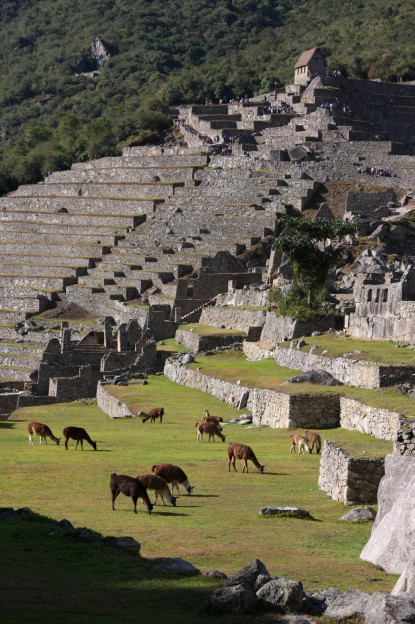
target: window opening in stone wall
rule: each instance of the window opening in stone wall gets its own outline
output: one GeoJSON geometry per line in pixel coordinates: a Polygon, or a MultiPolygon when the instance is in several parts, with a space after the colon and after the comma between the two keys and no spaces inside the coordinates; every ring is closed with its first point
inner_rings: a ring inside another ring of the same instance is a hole
{"type": "Polygon", "coordinates": [[[368,292],[367,301],[370,302],[372,301],[372,289],[369,289],[368,292]]]}
{"type": "Polygon", "coordinates": [[[376,292],[376,297],[375,302],[378,303],[380,299],[380,289],[377,289],[376,292]]]}
{"type": "Polygon", "coordinates": [[[193,285],[188,285],[187,288],[187,295],[185,296],[189,297],[193,297],[193,285]]]}
{"type": "Polygon", "coordinates": [[[383,292],[383,301],[385,304],[388,300],[388,291],[386,288],[383,292]]]}

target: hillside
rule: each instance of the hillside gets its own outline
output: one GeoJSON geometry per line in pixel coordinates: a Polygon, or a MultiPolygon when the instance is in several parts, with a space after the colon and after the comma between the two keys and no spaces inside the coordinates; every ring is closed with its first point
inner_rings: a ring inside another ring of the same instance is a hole
{"type": "Polygon", "coordinates": [[[0,129],[3,146],[0,164],[0,193],[13,189],[20,183],[40,180],[47,172],[68,167],[72,162],[118,152],[134,137],[136,143],[152,141],[169,125],[166,104],[232,97],[257,93],[291,81],[293,65],[302,49],[320,46],[326,56],[329,68],[341,68],[353,77],[411,80],[415,76],[413,48],[402,43],[411,39],[415,17],[411,4],[406,0],[392,6],[385,0],[359,2],[326,0],[262,0],[258,2],[251,0],[152,0],[130,3],[125,0],[104,0],[98,5],[90,0],[71,2],[45,0],[21,2],[10,0],[0,5],[2,32],[0,83],[0,129]],[[99,65],[91,56],[91,42],[97,36],[104,42],[110,57],[99,65]],[[93,69],[100,72],[92,77],[93,69]]]}

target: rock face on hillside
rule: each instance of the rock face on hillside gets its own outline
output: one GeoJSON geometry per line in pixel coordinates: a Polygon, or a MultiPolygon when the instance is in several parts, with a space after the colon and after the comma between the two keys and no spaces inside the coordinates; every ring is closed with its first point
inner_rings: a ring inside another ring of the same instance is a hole
{"type": "Polygon", "coordinates": [[[378,491],[378,513],[372,531],[371,537],[361,553],[361,558],[381,567],[390,573],[402,573],[408,561],[415,558],[415,525],[414,521],[415,501],[415,458],[406,456],[390,455],[385,458],[385,475],[382,479],[378,491]]]}

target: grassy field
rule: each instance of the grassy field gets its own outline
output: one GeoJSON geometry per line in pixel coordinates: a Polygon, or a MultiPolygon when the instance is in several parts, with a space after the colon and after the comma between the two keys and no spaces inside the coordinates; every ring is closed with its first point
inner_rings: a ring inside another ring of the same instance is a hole
{"type": "MultiPolygon", "coordinates": [[[[252,445],[260,462],[266,465],[266,474],[259,474],[252,465],[250,474],[228,472],[225,443],[197,444],[195,422],[203,417],[205,408],[227,419],[238,412],[203,393],[176,385],[163,376],[155,376],[144,386],[117,387],[112,390],[135,411],[161,405],[165,407],[164,424],[142,423],[139,419],[111,420],[92,401],[24,409],[14,413],[9,421],[0,422],[1,468],[2,472],[1,505],[15,507],[28,506],[34,511],[57,520],[67,518],[77,527],[86,526],[107,536],[130,535],[142,544],[142,554],[145,558],[169,556],[185,557],[203,571],[214,567],[230,574],[257,557],[266,564],[271,574],[301,580],[307,590],[330,586],[345,590],[352,586],[364,591],[391,590],[397,578],[359,559],[359,554],[370,534],[371,524],[348,524],[339,519],[347,510],[318,489],[319,456],[290,455],[289,430],[246,429],[238,425],[226,425],[227,440],[252,445]],[[111,510],[109,480],[111,472],[135,476],[150,471],[153,464],[161,462],[180,464],[195,487],[193,495],[181,494],[176,508],[157,506],[150,517],[141,504],[134,515],[132,501],[121,495],[116,502],[116,512],[111,510]],[[58,437],[66,425],[84,426],[98,445],[97,452],[87,445],[83,452],[50,443],[46,446],[28,444],[26,425],[31,420],[46,422],[58,437]],[[291,505],[308,508],[314,520],[263,518],[257,512],[265,505],[291,505]]],[[[105,586],[109,597],[115,586],[127,594],[132,590],[145,592],[154,586],[154,576],[146,572],[148,562],[144,561],[132,572],[129,557],[124,572],[119,554],[116,564],[100,561],[101,553],[90,567],[96,570],[97,596],[104,602],[105,586]]],[[[44,576],[63,565],[69,576],[78,577],[77,567],[88,557],[78,545],[65,546],[52,566],[54,546],[45,552],[41,544],[24,545],[27,537],[24,530],[13,528],[14,539],[1,529],[3,565],[12,564],[19,550],[9,544],[21,543],[23,561],[25,549],[36,552],[45,564],[44,576]]],[[[197,598],[195,610],[201,606],[203,592],[213,585],[208,579],[173,579],[170,586],[183,592],[176,622],[197,622],[190,603],[197,598]]],[[[320,432],[323,438],[338,442],[347,448],[364,449],[367,456],[379,456],[391,452],[391,444],[360,434],[337,429],[320,432]]],[[[36,587],[35,564],[32,559],[27,571],[21,563],[7,583],[7,587],[19,585],[21,576],[32,575],[36,587]]],[[[174,616],[164,619],[158,612],[144,622],[175,622],[174,616]]],[[[79,582],[92,571],[79,571],[79,582]]],[[[169,583],[160,586],[161,596],[169,583]]]]}
{"type": "Polygon", "coordinates": [[[207,356],[197,355],[195,361],[189,366],[195,369],[200,368],[205,374],[234,383],[239,380],[242,386],[267,388],[290,394],[339,394],[346,397],[357,400],[365,404],[398,412],[410,417],[415,417],[415,401],[406,394],[400,394],[398,390],[394,388],[369,389],[345,386],[322,386],[304,383],[285,383],[292,377],[302,373],[302,371],[279,366],[270,358],[258,361],[247,361],[242,352],[224,352],[219,355],[207,356]]]}
{"type": "Polygon", "coordinates": [[[214,326],[201,325],[197,323],[191,324],[181,324],[178,329],[182,330],[191,331],[199,335],[204,336],[221,336],[225,335],[238,336],[246,336],[246,331],[223,328],[214,327],[214,326]]]}
{"type": "MultiPolygon", "coordinates": [[[[363,339],[356,340],[337,335],[333,333],[329,333],[319,336],[313,336],[304,338],[306,344],[300,349],[305,352],[308,352],[313,344],[317,347],[312,354],[319,355],[324,355],[327,357],[346,357],[347,359],[367,361],[383,365],[392,365],[415,366],[415,351],[406,347],[398,346],[396,342],[388,341],[363,340],[363,339]]],[[[279,344],[279,346],[289,348],[289,342],[279,344]]]]}

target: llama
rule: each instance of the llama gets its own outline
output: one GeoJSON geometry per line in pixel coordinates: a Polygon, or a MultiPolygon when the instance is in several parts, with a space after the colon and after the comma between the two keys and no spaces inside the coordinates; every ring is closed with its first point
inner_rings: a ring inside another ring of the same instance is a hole
{"type": "Polygon", "coordinates": [[[138,479],[125,475],[118,475],[115,473],[111,474],[110,486],[112,497],[112,508],[115,512],[114,502],[120,492],[127,496],[132,498],[134,505],[134,513],[137,513],[137,501],[139,497],[145,502],[149,514],[151,514],[153,507],[148,496],[146,489],[138,479]]]}
{"type": "Polygon", "coordinates": [[[46,425],[41,423],[36,422],[32,422],[27,425],[27,429],[29,434],[29,444],[34,445],[32,436],[35,434],[39,435],[39,443],[40,445],[43,439],[47,446],[47,437],[51,438],[58,446],[61,439],[54,436],[50,428],[46,425]]]}
{"type": "Polygon", "coordinates": [[[218,425],[222,422],[223,422],[223,418],[221,417],[215,416],[211,416],[209,413],[208,408],[207,410],[206,408],[205,413],[204,421],[214,423],[218,425]]]}
{"type": "Polygon", "coordinates": [[[317,454],[320,454],[321,446],[321,438],[319,434],[315,432],[310,431],[306,431],[304,436],[306,439],[308,443],[309,447],[309,453],[311,454],[315,444],[317,454]]]}
{"type": "Polygon", "coordinates": [[[151,419],[150,422],[155,422],[155,421],[158,417],[161,425],[164,413],[164,408],[152,408],[149,413],[143,416],[142,421],[143,423],[150,419],[151,419]]]}
{"type": "Polygon", "coordinates": [[[84,428],[69,426],[71,427],[67,427],[63,430],[63,434],[65,438],[65,449],[68,450],[68,440],[72,439],[76,440],[75,451],[77,448],[80,441],[81,444],[81,448],[83,451],[83,441],[85,440],[92,446],[94,450],[97,450],[97,445],[96,441],[92,441],[90,437],[84,428]]]}
{"type": "Polygon", "coordinates": [[[162,477],[169,485],[171,482],[171,491],[173,496],[175,486],[179,495],[179,483],[185,488],[189,495],[191,494],[195,486],[191,486],[191,485],[186,475],[183,470],[179,467],[175,465],[169,464],[159,464],[157,465],[153,465],[152,469],[152,473],[156,475],[162,477]]]}
{"type": "Polygon", "coordinates": [[[137,478],[147,490],[154,490],[155,494],[154,506],[157,502],[158,496],[160,496],[163,505],[165,506],[164,497],[174,506],[176,506],[176,499],[171,493],[167,483],[163,478],[154,474],[144,474],[137,476],[137,478]]]}
{"type": "Polygon", "coordinates": [[[228,470],[230,471],[231,462],[236,473],[237,470],[235,465],[236,459],[242,459],[244,463],[243,472],[248,473],[248,460],[251,460],[258,469],[260,473],[264,473],[265,466],[260,464],[257,459],[251,447],[243,444],[235,443],[230,442],[227,447],[228,463],[228,470]]]}
{"type": "Polygon", "coordinates": [[[298,435],[290,435],[291,443],[290,453],[296,453],[296,446],[298,446],[298,454],[300,454],[306,452],[306,451],[310,453],[310,449],[307,440],[304,436],[298,435]]]}
{"type": "Polygon", "coordinates": [[[224,443],[226,436],[221,433],[221,429],[219,425],[214,423],[205,421],[200,421],[202,422],[196,423],[197,433],[197,440],[203,442],[204,442],[203,438],[203,434],[206,433],[209,435],[208,440],[210,443],[211,437],[215,443],[215,436],[219,437],[224,443]]]}

